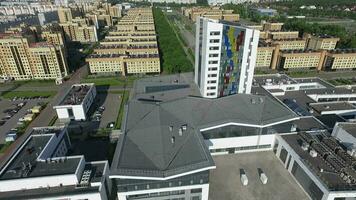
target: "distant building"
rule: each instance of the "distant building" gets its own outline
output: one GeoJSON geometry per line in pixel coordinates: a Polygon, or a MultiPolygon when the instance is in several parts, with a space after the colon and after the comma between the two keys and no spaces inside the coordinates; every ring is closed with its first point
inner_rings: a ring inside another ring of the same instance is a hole
{"type": "Polygon", "coordinates": [[[46,43],[34,43],[22,36],[10,35],[4,34],[0,39],[0,71],[3,76],[15,79],[16,80],[45,79],[54,79],[60,82],[64,77],[68,75],[68,67],[65,55],[65,51],[63,46],[46,43]]]}
{"type": "Polygon", "coordinates": [[[87,120],[87,113],[96,96],[96,89],[94,84],[74,84],[70,89],[64,97],[59,104],[53,107],[56,110],[58,118],[61,121],[66,122],[74,120],[77,121],[82,121],[87,120]]]}
{"type": "Polygon", "coordinates": [[[356,49],[334,49],[336,50],[331,50],[327,52],[324,62],[323,68],[326,70],[334,70],[351,69],[355,69],[356,67],[356,49]]]}
{"type": "Polygon", "coordinates": [[[127,15],[121,18],[116,26],[116,30],[110,31],[108,35],[100,42],[100,46],[94,49],[94,53],[86,58],[91,73],[121,73],[122,75],[135,74],[160,73],[161,71],[160,61],[157,40],[153,18],[152,8],[132,8],[127,11],[127,15]]]}
{"type": "Polygon", "coordinates": [[[265,16],[272,17],[278,14],[277,10],[268,8],[257,8],[253,10],[258,14],[262,16],[265,16]]]}
{"type": "Polygon", "coordinates": [[[109,165],[107,161],[100,161],[88,162],[83,155],[71,156],[67,156],[71,143],[66,127],[42,127],[38,128],[33,128],[31,135],[19,147],[9,160],[0,171],[0,199],[38,199],[42,200],[49,199],[77,199],[100,200],[108,200],[111,190],[111,182],[108,177],[109,173],[109,165]]]}
{"type": "Polygon", "coordinates": [[[318,50],[331,50],[335,49],[337,44],[340,39],[338,38],[333,37],[329,36],[310,36],[309,40],[308,41],[307,49],[318,50]]]}
{"type": "Polygon", "coordinates": [[[227,10],[221,9],[217,7],[208,8],[198,7],[193,7],[191,8],[187,7],[183,7],[182,10],[183,15],[187,16],[188,18],[194,22],[197,18],[198,16],[207,18],[212,19],[218,20],[222,20],[234,22],[235,21],[239,21],[239,14],[237,14],[233,13],[233,10],[227,10]]]}
{"type": "Polygon", "coordinates": [[[72,13],[70,8],[66,7],[59,7],[57,12],[58,12],[59,21],[60,23],[64,23],[72,21],[73,18],[72,13]]]}
{"type": "Polygon", "coordinates": [[[215,98],[238,93],[250,93],[254,68],[256,63],[257,49],[259,37],[259,31],[252,29],[239,26],[231,23],[203,18],[199,18],[197,21],[196,32],[196,48],[195,53],[196,57],[195,62],[195,81],[198,86],[203,97],[211,98],[215,98]]]}
{"type": "Polygon", "coordinates": [[[70,22],[66,22],[68,23],[60,24],[60,26],[61,26],[66,39],[66,40],[70,41],[87,42],[96,42],[98,41],[97,30],[95,26],[79,25],[81,24],[70,22]]]}

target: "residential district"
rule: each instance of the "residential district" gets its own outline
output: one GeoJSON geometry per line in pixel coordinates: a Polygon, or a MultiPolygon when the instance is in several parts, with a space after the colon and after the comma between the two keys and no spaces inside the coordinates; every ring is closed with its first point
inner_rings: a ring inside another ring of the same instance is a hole
{"type": "MultiPolygon", "coordinates": [[[[94,1],[77,1],[57,0],[53,3],[46,1],[1,1],[0,68],[0,199],[70,199],[105,200],[109,199],[128,200],[194,200],[277,199],[356,200],[356,83],[355,77],[356,61],[356,49],[341,47],[344,38],[330,35],[290,29],[290,25],[267,18],[257,23],[240,16],[236,9],[225,9],[220,5],[245,2],[241,1],[207,1],[211,6],[184,6],[198,2],[194,0],[182,0],[173,4],[157,0],[148,2],[141,1],[114,3],[94,1]]],[[[256,7],[251,12],[264,16],[276,15],[275,9],[256,7]]]]}

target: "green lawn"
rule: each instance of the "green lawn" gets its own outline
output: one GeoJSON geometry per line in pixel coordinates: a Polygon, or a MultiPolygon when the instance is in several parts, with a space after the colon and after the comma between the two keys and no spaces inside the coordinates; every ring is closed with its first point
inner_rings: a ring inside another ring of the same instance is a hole
{"type": "Polygon", "coordinates": [[[318,72],[316,71],[311,71],[305,70],[307,71],[293,71],[287,72],[285,73],[291,77],[295,78],[310,77],[314,77],[318,75],[318,72]]]}
{"type": "Polygon", "coordinates": [[[51,97],[55,95],[56,93],[57,92],[43,91],[42,92],[36,91],[10,91],[8,92],[4,92],[2,95],[3,98],[11,99],[15,97],[27,97],[44,96],[51,97]]]}
{"type": "Polygon", "coordinates": [[[343,85],[352,85],[356,84],[356,80],[352,79],[347,79],[340,78],[336,79],[332,79],[327,81],[336,86],[343,85]]]}
{"type": "Polygon", "coordinates": [[[116,120],[115,127],[116,128],[118,129],[121,128],[121,124],[124,112],[124,108],[129,98],[129,91],[125,91],[123,92],[122,93],[122,97],[121,95],[122,100],[119,106],[120,106],[119,108],[119,112],[116,120]]]}

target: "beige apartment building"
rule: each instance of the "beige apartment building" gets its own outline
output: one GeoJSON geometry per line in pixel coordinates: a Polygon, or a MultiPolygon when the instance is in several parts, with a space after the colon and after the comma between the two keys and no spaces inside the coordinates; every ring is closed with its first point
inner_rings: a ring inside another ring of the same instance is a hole
{"type": "Polygon", "coordinates": [[[154,23],[151,9],[147,8],[135,8],[127,10],[128,15],[125,16],[119,21],[115,31],[112,31],[100,42],[100,46],[95,49],[93,54],[86,59],[89,65],[90,73],[120,73],[124,75],[130,74],[149,73],[160,73],[160,60],[154,23]]]}
{"type": "Polygon", "coordinates": [[[63,46],[50,44],[46,43],[36,43],[31,45],[29,49],[29,56],[31,61],[32,73],[34,79],[61,79],[68,75],[67,62],[65,56],[65,50],[63,46]]]}
{"type": "Polygon", "coordinates": [[[342,49],[338,49],[334,50],[330,50],[326,55],[324,63],[324,66],[323,66],[325,70],[335,70],[352,69],[356,69],[356,49],[348,49],[340,50],[342,49]]]}
{"type": "Polygon", "coordinates": [[[55,45],[47,43],[30,43],[27,38],[23,37],[20,35],[2,35],[0,38],[0,69],[2,76],[3,76],[17,80],[42,79],[51,79],[62,80],[68,73],[68,68],[63,46],[55,45]]]}
{"type": "Polygon", "coordinates": [[[284,23],[267,22],[266,22],[262,22],[263,30],[268,31],[281,31],[284,24],[284,23]]]}
{"type": "Polygon", "coordinates": [[[149,73],[160,73],[160,60],[158,54],[148,54],[136,55],[114,54],[94,54],[89,56],[86,60],[89,64],[89,68],[91,73],[122,73],[122,75],[132,74],[149,73]]]}
{"type": "Polygon", "coordinates": [[[337,44],[340,39],[335,37],[327,36],[310,36],[307,47],[307,49],[318,50],[331,50],[335,49],[337,44]]]}
{"type": "Polygon", "coordinates": [[[273,56],[277,54],[274,53],[276,48],[274,46],[270,46],[266,44],[260,44],[257,49],[256,65],[256,68],[269,68],[272,64],[273,56]]]}
{"type": "Polygon", "coordinates": [[[299,32],[297,31],[269,31],[268,34],[268,39],[276,40],[291,39],[295,39],[299,38],[299,32]]]}
{"type": "Polygon", "coordinates": [[[63,46],[65,45],[64,38],[63,34],[60,32],[44,31],[41,34],[41,38],[45,40],[47,42],[54,45],[63,45],[63,46]]]}
{"type": "Polygon", "coordinates": [[[58,13],[59,21],[60,23],[64,23],[72,21],[73,17],[72,18],[72,13],[70,8],[60,7],[59,7],[57,11],[58,13]]]}
{"type": "Polygon", "coordinates": [[[218,7],[205,8],[201,7],[193,7],[191,8],[182,8],[182,11],[183,15],[184,15],[194,22],[198,16],[218,20],[223,20],[230,21],[234,22],[239,21],[239,14],[235,14],[234,15],[233,10],[225,10],[221,9],[218,7]]]}
{"type": "Polygon", "coordinates": [[[270,43],[271,45],[276,46],[278,45],[281,51],[282,50],[304,50],[306,46],[307,41],[305,40],[307,39],[283,39],[281,40],[272,40],[270,43]]]}
{"type": "Polygon", "coordinates": [[[325,57],[325,52],[323,51],[313,51],[309,50],[303,51],[296,50],[294,51],[291,50],[287,51],[280,51],[279,56],[278,54],[277,69],[292,70],[314,69],[320,70],[322,69],[324,57],[325,57]]]}
{"type": "Polygon", "coordinates": [[[75,23],[67,22],[69,23],[61,24],[59,25],[61,26],[66,39],[67,40],[71,41],[86,42],[97,42],[98,40],[97,34],[97,30],[95,26],[86,26],[88,25],[80,26],[79,24],[75,23]]]}

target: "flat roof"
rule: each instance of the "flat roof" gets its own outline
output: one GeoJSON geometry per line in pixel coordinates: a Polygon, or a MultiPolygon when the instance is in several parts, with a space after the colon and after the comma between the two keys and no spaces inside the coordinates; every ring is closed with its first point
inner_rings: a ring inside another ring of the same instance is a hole
{"type": "Polygon", "coordinates": [[[76,185],[70,185],[66,186],[54,187],[31,189],[21,190],[20,189],[15,191],[3,192],[0,193],[0,199],[5,199],[20,200],[31,199],[52,198],[50,197],[56,198],[60,196],[77,195],[83,194],[98,193],[99,189],[99,186],[97,186],[77,187],[76,185]]]}
{"type": "Polygon", "coordinates": [[[269,74],[265,75],[255,75],[253,78],[254,83],[257,84],[255,83],[262,85],[267,85],[292,84],[297,83],[295,80],[284,74],[269,74]]]}
{"type": "Polygon", "coordinates": [[[345,122],[345,119],[338,115],[334,114],[326,114],[328,115],[324,115],[316,116],[316,118],[320,121],[329,129],[333,129],[336,123],[339,122],[345,122]]]}
{"type": "Polygon", "coordinates": [[[135,81],[133,89],[131,93],[134,99],[145,101],[168,101],[180,98],[191,95],[192,96],[200,96],[199,90],[193,80],[194,78],[193,73],[182,73],[180,74],[166,75],[162,76],[152,77],[140,79],[135,81]]]}
{"type": "Polygon", "coordinates": [[[267,151],[263,152],[243,153],[214,156],[213,158],[217,168],[210,171],[209,200],[230,200],[247,199],[251,200],[270,199],[307,200],[310,199],[309,198],[273,153],[272,151],[267,151]],[[240,168],[245,170],[248,180],[248,185],[244,187],[241,183],[240,178],[240,168]],[[262,184],[259,178],[258,168],[261,168],[268,178],[267,184],[262,184]]]}
{"type": "Polygon", "coordinates": [[[313,103],[309,104],[309,106],[319,113],[321,113],[325,111],[337,111],[352,110],[356,110],[356,107],[354,106],[350,103],[349,102],[345,102],[341,101],[342,102],[329,102],[317,103],[313,103]]]}
{"type": "Polygon", "coordinates": [[[81,159],[78,157],[74,157],[66,159],[60,162],[41,162],[36,160],[45,148],[49,141],[58,134],[58,129],[54,129],[54,133],[48,128],[43,128],[41,133],[40,127],[31,133],[33,134],[29,138],[24,144],[23,148],[17,150],[18,152],[15,157],[11,160],[0,176],[0,180],[23,178],[35,177],[55,175],[66,174],[74,174],[76,170],[81,159]]]}
{"type": "Polygon", "coordinates": [[[83,101],[92,87],[95,87],[93,83],[89,83],[91,84],[78,84],[72,85],[72,86],[63,99],[59,104],[59,106],[75,105],[79,105],[82,104],[83,101]]]}
{"type": "Polygon", "coordinates": [[[329,190],[333,191],[356,190],[356,173],[355,169],[356,165],[356,159],[350,156],[344,149],[336,139],[323,133],[311,133],[301,132],[297,134],[282,135],[281,136],[298,155],[303,162],[315,176],[317,176],[322,182],[329,190]],[[310,145],[309,149],[313,149],[317,152],[317,156],[313,158],[310,154],[308,150],[302,150],[302,144],[304,143],[310,145]],[[350,184],[341,178],[341,173],[348,175],[350,179],[350,184]],[[320,169],[324,169],[322,173],[320,169]]]}
{"type": "Polygon", "coordinates": [[[338,126],[345,130],[347,132],[351,135],[356,138],[356,123],[350,123],[344,122],[346,123],[338,123],[338,126]]]}
{"type": "Polygon", "coordinates": [[[240,123],[261,126],[297,118],[298,116],[280,103],[266,96],[261,96],[242,94],[238,94],[215,99],[209,99],[197,97],[186,97],[160,103],[145,102],[134,100],[130,101],[126,109],[123,125],[124,136],[119,139],[111,170],[113,175],[125,175],[151,177],[165,177],[182,173],[206,167],[210,167],[214,165],[210,156],[210,153],[206,146],[203,138],[199,131],[205,128],[209,128],[228,123],[240,123]],[[179,135],[179,129],[184,126],[186,130],[179,135]]]}

